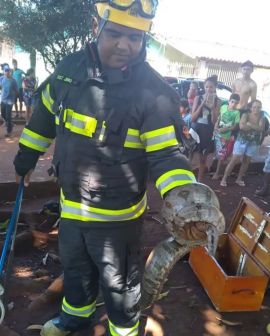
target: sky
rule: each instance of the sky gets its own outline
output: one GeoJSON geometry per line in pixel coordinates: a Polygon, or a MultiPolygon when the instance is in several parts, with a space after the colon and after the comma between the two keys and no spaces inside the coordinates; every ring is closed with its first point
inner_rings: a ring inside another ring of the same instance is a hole
{"type": "Polygon", "coordinates": [[[270,4],[270,0],[195,0],[159,0],[159,5],[156,17],[154,23],[154,31],[161,34],[166,37],[173,36],[177,36],[194,40],[198,40],[216,42],[244,47],[270,53],[270,45],[269,40],[270,24],[269,26],[270,14],[269,8],[270,4]]]}

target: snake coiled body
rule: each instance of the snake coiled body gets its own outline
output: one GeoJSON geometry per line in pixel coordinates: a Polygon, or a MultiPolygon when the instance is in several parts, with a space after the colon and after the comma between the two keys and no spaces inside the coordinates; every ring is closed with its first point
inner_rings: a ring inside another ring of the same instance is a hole
{"type": "Polygon", "coordinates": [[[152,251],[147,260],[142,284],[142,296],[140,304],[142,310],[143,310],[149,307],[156,301],[157,301],[168,276],[175,264],[185,255],[191,251],[191,247],[187,245],[182,246],[178,242],[171,237],[157,245],[155,249],[152,251]]]}
{"type": "Polygon", "coordinates": [[[193,247],[201,245],[207,245],[209,254],[214,254],[216,249],[219,235],[224,232],[225,226],[225,219],[219,209],[219,202],[214,192],[208,187],[202,184],[198,183],[197,184],[187,185],[174,189],[165,199],[161,214],[162,220],[172,237],[171,237],[157,245],[150,254],[146,262],[142,283],[142,287],[140,305],[141,310],[148,308],[158,299],[169,274],[174,266],[182,257],[190,252],[193,247]]]}

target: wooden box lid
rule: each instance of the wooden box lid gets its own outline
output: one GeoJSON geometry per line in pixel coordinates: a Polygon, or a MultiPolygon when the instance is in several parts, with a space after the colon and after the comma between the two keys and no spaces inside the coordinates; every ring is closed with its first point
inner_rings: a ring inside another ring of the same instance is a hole
{"type": "Polygon", "coordinates": [[[247,198],[243,197],[240,202],[236,211],[235,212],[228,230],[228,234],[234,238],[245,252],[242,257],[244,258],[245,253],[250,256],[263,271],[270,277],[270,215],[262,211],[257,205],[247,198]]]}

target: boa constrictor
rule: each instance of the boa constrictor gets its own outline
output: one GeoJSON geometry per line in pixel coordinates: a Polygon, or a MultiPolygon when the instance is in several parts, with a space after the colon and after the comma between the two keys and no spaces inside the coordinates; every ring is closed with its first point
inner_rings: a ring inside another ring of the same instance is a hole
{"type": "Polygon", "coordinates": [[[140,309],[143,310],[150,307],[159,297],[165,282],[174,265],[195,246],[206,245],[210,254],[214,255],[217,245],[219,235],[224,232],[225,226],[225,219],[219,209],[220,208],[218,199],[214,192],[207,186],[199,183],[194,184],[190,184],[175,188],[168,195],[165,199],[161,214],[162,221],[171,235],[171,237],[157,245],[150,254],[146,262],[142,283],[142,288],[140,304],[140,309]]]}

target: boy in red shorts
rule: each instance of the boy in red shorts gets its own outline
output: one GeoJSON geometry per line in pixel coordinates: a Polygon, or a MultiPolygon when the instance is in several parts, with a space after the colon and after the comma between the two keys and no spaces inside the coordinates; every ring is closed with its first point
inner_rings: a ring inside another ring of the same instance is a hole
{"type": "Polygon", "coordinates": [[[221,166],[225,161],[231,154],[233,149],[234,141],[234,136],[232,135],[232,131],[236,130],[238,126],[240,119],[240,113],[237,107],[241,97],[237,94],[232,94],[229,100],[228,105],[222,105],[220,109],[220,114],[218,119],[215,125],[215,129],[214,133],[215,137],[216,153],[218,159],[217,168],[215,174],[213,175],[213,179],[218,179],[220,174],[221,166]]]}

